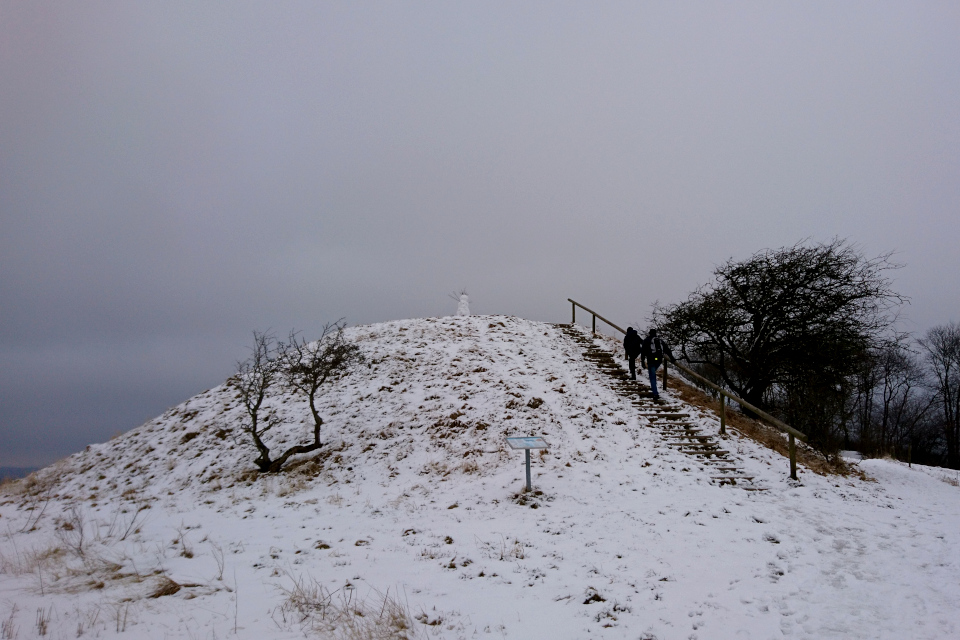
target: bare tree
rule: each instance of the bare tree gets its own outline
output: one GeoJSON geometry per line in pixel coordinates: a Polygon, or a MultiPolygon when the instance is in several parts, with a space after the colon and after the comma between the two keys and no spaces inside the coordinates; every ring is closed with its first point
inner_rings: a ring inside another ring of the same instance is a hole
{"type": "Polygon", "coordinates": [[[828,451],[837,447],[832,431],[844,421],[851,378],[862,366],[871,349],[887,335],[903,297],[894,292],[886,272],[897,267],[887,254],[869,260],[845,240],[837,239],[824,244],[799,243],[791,247],[761,251],[741,263],[731,260],[715,269],[714,281],[696,290],[685,302],[655,308],[653,318],[669,341],[678,347],[682,360],[713,370],[730,389],[754,405],[776,412],[810,436],[812,443],[828,451]]]}
{"type": "Polygon", "coordinates": [[[289,343],[275,343],[274,337],[268,332],[254,332],[254,345],[248,358],[238,364],[238,373],[228,381],[238,392],[247,415],[242,429],[251,439],[259,454],[254,463],[262,473],[277,473],[291,456],[310,452],[321,448],[320,431],[324,421],[317,410],[316,401],[321,388],[332,379],[346,374],[362,357],[357,346],[346,341],[343,335],[343,320],[324,326],[320,339],[309,343],[294,331],[290,335],[289,343]],[[263,439],[266,432],[281,423],[280,419],[263,411],[263,403],[273,386],[281,386],[307,397],[314,424],[312,442],[290,447],[275,459],[263,439]]]}
{"type": "Polygon", "coordinates": [[[960,324],[952,323],[935,327],[919,342],[926,352],[927,360],[932,369],[935,395],[941,414],[940,418],[947,450],[947,466],[955,469],[960,468],[960,324]]]}
{"type": "Polygon", "coordinates": [[[242,431],[250,436],[259,454],[255,462],[261,472],[271,471],[273,463],[270,456],[270,451],[261,438],[269,430],[278,424],[278,420],[273,416],[261,417],[261,410],[268,391],[280,379],[276,360],[275,339],[269,332],[253,331],[254,343],[249,357],[237,364],[237,373],[228,380],[228,384],[237,390],[247,416],[241,427],[242,431]]]}
{"type": "Polygon", "coordinates": [[[299,336],[297,332],[291,332],[288,344],[281,345],[280,363],[285,385],[290,389],[307,397],[314,424],[313,433],[313,441],[309,444],[292,447],[275,461],[277,470],[292,455],[305,453],[318,449],[323,446],[320,440],[320,432],[324,422],[317,409],[316,402],[318,393],[327,382],[348,373],[353,366],[362,360],[362,355],[357,346],[347,341],[343,334],[344,324],[342,320],[325,325],[318,340],[309,342],[299,336]]]}
{"type": "MultiPolygon", "coordinates": [[[[937,437],[931,437],[929,415],[934,396],[925,388],[927,376],[919,361],[909,347],[906,335],[900,335],[878,348],[873,350],[867,363],[856,376],[852,398],[851,423],[859,450],[870,455],[893,454],[903,458],[907,453],[907,448],[911,446],[914,460],[933,460],[936,454],[933,447],[937,437]]],[[[847,442],[849,447],[850,435],[847,431],[847,442]]]]}

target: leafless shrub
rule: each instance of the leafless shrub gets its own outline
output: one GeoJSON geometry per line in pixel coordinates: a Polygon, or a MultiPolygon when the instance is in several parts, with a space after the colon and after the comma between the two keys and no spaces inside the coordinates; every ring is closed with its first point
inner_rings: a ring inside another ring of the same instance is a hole
{"type": "Polygon", "coordinates": [[[15,624],[15,620],[18,608],[15,602],[12,606],[10,614],[7,618],[0,623],[0,640],[15,640],[18,635],[18,628],[15,624]]]}
{"type": "Polygon", "coordinates": [[[181,550],[180,554],[181,556],[189,559],[194,557],[193,549],[187,544],[186,537],[186,532],[187,528],[182,523],[177,529],[178,536],[174,543],[181,545],[181,550]]]}
{"type": "Polygon", "coordinates": [[[116,625],[116,632],[121,633],[126,631],[129,619],[129,603],[118,603],[113,606],[114,612],[114,618],[116,625]]]}
{"type": "Polygon", "coordinates": [[[425,637],[424,633],[420,630],[406,603],[396,596],[374,590],[364,599],[358,598],[356,588],[345,588],[332,592],[311,578],[295,578],[290,590],[285,590],[286,600],[278,612],[287,624],[294,623],[318,633],[321,637],[336,640],[412,640],[425,637]]]}
{"type": "Polygon", "coordinates": [[[100,534],[98,527],[96,538],[99,541],[104,541],[116,538],[120,541],[124,541],[132,533],[138,533],[144,521],[140,514],[152,507],[145,501],[140,501],[135,504],[135,509],[131,515],[126,515],[125,510],[119,509],[115,512],[114,517],[107,530],[106,534],[100,534]]]}
{"type": "Polygon", "coordinates": [[[38,608],[36,623],[37,635],[41,636],[46,636],[48,632],[50,619],[52,612],[52,606],[46,611],[42,608],[38,608]]]}
{"type": "Polygon", "coordinates": [[[518,559],[525,559],[525,546],[520,540],[515,538],[510,542],[501,534],[499,543],[493,542],[487,542],[475,537],[478,548],[483,555],[491,559],[496,559],[500,561],[511,561],[511,558],[518,559]]]}
{"type": "MultiPolygon", "coordinates": [[[[36,530],[38,523],[45,513],[50,503],[50,498],[55,486],[53,483],[49,483],[44,491],[32,494],[28,494],[32,499],[26,509],[33,513],[21,530],[21,533],[36,530]]],[[[34,479],[37,474],[33,474],[27,479],[34,479]]]]}
{"type": "Polygon", "coordinates": [[[75,505],[71,505],[68,509],[65,517],[59,520],[56,530],[56,535],[63,545],[72,551],[78,557],[83,558],[85,553],[85,546],[87,541],[85,536],[86,526],[85,520],[82,511],[75,505]]]}
{"type": "Polygon", "coordinates": [[[146,518],[146,516],[139,518],[141,513],[150,508],[148,503],[143,502],[138,504],[134,513],[119,539],[123,542],[131,533],[138,534],[146,518]]]}
{"type": "Polygon", "coordinates": [[[76,633],[78,638],[83,636],[87,631],[95,628],[99,619],[100,609],[100,605],[96,605],[84,611],[77,609],[77,615],[78,619],[76,633]]]}
{"type": "Polygon", "coordinates": [[[223,549],[219,544],[210,541],[209,543],[212,549],[212,554],[217,566],[217,574],[215,580],[222,581],[225,564],[223,549]]]}

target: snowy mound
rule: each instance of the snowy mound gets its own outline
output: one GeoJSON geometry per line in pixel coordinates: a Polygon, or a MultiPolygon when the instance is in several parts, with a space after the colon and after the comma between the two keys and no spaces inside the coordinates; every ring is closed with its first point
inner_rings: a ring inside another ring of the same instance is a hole
{"type": "MultiPolygon", "coordinates": [[[[321,437],[326,446],[317,454],[306,454],[287,463],[298,475],[327,483],[356,481],[362,476],[408,477],[482,474],[514,460],[504,449],[504,436],[543,435],[557,449],[574,457],[586,455],[576,448],[585,433],[605,424],[624,426],[632,413],[610,392],[591,383],[587,364],[554,326],[505,316],[471,316],[400,321],[348,329],[345,336],[361,348],[366,362],[326,388],[318,409],[325,422],[321,437]]],[[[102,500],[120,495],[138,499],[192,488],[207,493],[254,479],[256,450],[239,427],[245,416],[234,389],[224,384],[186,401],[153,420],[106,443],[91,446],[44,473],[58,475],[59,491],[66,497],[102,500]]],[[[265,439],[273,452],[310,439],[312,421],[306,400],[278,389],[266,401],[264,410],[282,418],[282,424],[270,431],[265,439]]]]}
{"type": "MultiPolygon", "coordinates": [[[[698,457],[684,454],[586,358],[578,340],[619,355],[616,341],[583,333],[572,338],[555,326],[503,316],[467,316],[392,322],[348,330],[366,358],[363,366],[331,384],[322,401],[324,449],[292,460],[284,473],[261,475],[254,471],[255,450],[237,431],[242,412],[230,386],[211,389],[123,436],[90,448],[0,492],[0,617],[5,637],[384,638],[868,638],[879,637],[948,638],[959,637],[960,490],[953,474],[879,459],[860,463],[876,482],[800,473],[800,482],[789,482],[784,458],[734,434],[723,439],[731,459],[755,481],[749,486],[718,486],[698,457]],[[543,435],[551,448],[533,456],[533,492],[525,493],[523,455],[504,446],[504,436],[543,435]]],[[[310,417],[305,400],[278,392],[268,406],[282,421],[269,441],[274,449],[308,440],[310,417]]],[[[717,433],[717,420],[692,408],[683,410],[704,432],[717,433]]]]}

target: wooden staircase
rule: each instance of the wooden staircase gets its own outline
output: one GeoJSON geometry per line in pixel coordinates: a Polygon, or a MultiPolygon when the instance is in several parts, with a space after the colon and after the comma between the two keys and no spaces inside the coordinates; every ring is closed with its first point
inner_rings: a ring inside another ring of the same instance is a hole
{"type": "Polygon", "coordinates": [[[710,480],[721,485],[747,483],[743,488],[749,490],[764,490],[753,485],[754,476],[745,475],[717,435],[707,433],[691,420],[690,414],[685,412],[683,405],[654,397],[647,383],[631,380],[627,371],[615,358],[613,354],[597,345],[592,335],[571,324],[556,324],[558,328],[582,349],[584,359],[594,364],[617,394],[630,400],[637,409],[639,416],[645,418],[653,428],[658,430],[666,444],[695,459],[702,468],[710,474],[710,480]]]}

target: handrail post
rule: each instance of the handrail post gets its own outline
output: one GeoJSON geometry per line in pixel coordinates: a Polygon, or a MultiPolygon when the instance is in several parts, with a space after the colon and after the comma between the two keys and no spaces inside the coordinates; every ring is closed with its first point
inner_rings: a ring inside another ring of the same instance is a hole
{"type": "Polygon", "coordinates": [[[667,390],[668,384],[668,373],[667,369],[668,365],[668,361],[664,358],[663,367],[663,390],[667,390]]]}
{"type": "Polygon", "coordinates": [[[576,303],[572,303],[572,317],[571,324],[575,324],[576,321],[575,318],[576,303]]]}
{"type": "Polygon", "coordinates": [[[789,445],[790,467],[790,478],[797,481],[796,462],[796,444],[794,435],[790,432],[789,437],[789,445]]]}
{"type": "Polygon", "coordinates": [[[568,301],[572,303],[575,307],[577,306],[587,312],[592,314],[607,324],[621,333],[626,333],[626,331],[622,328],[613,323],[609,320],[598,314],[594,311],[580,304],[573,300],[568,298],[568,301]]]}
{"type": "Polygon", "coordinates": [[[726,398],[723,394],[719,394],[720,402],[720,434],[726,434],[726,412],[725,408],[726,402],[726,398]]]}
{"type": "Polygon", "coordinates": [[[596,314],[592,314],[592,333],[596,334],[596,314]]]}

